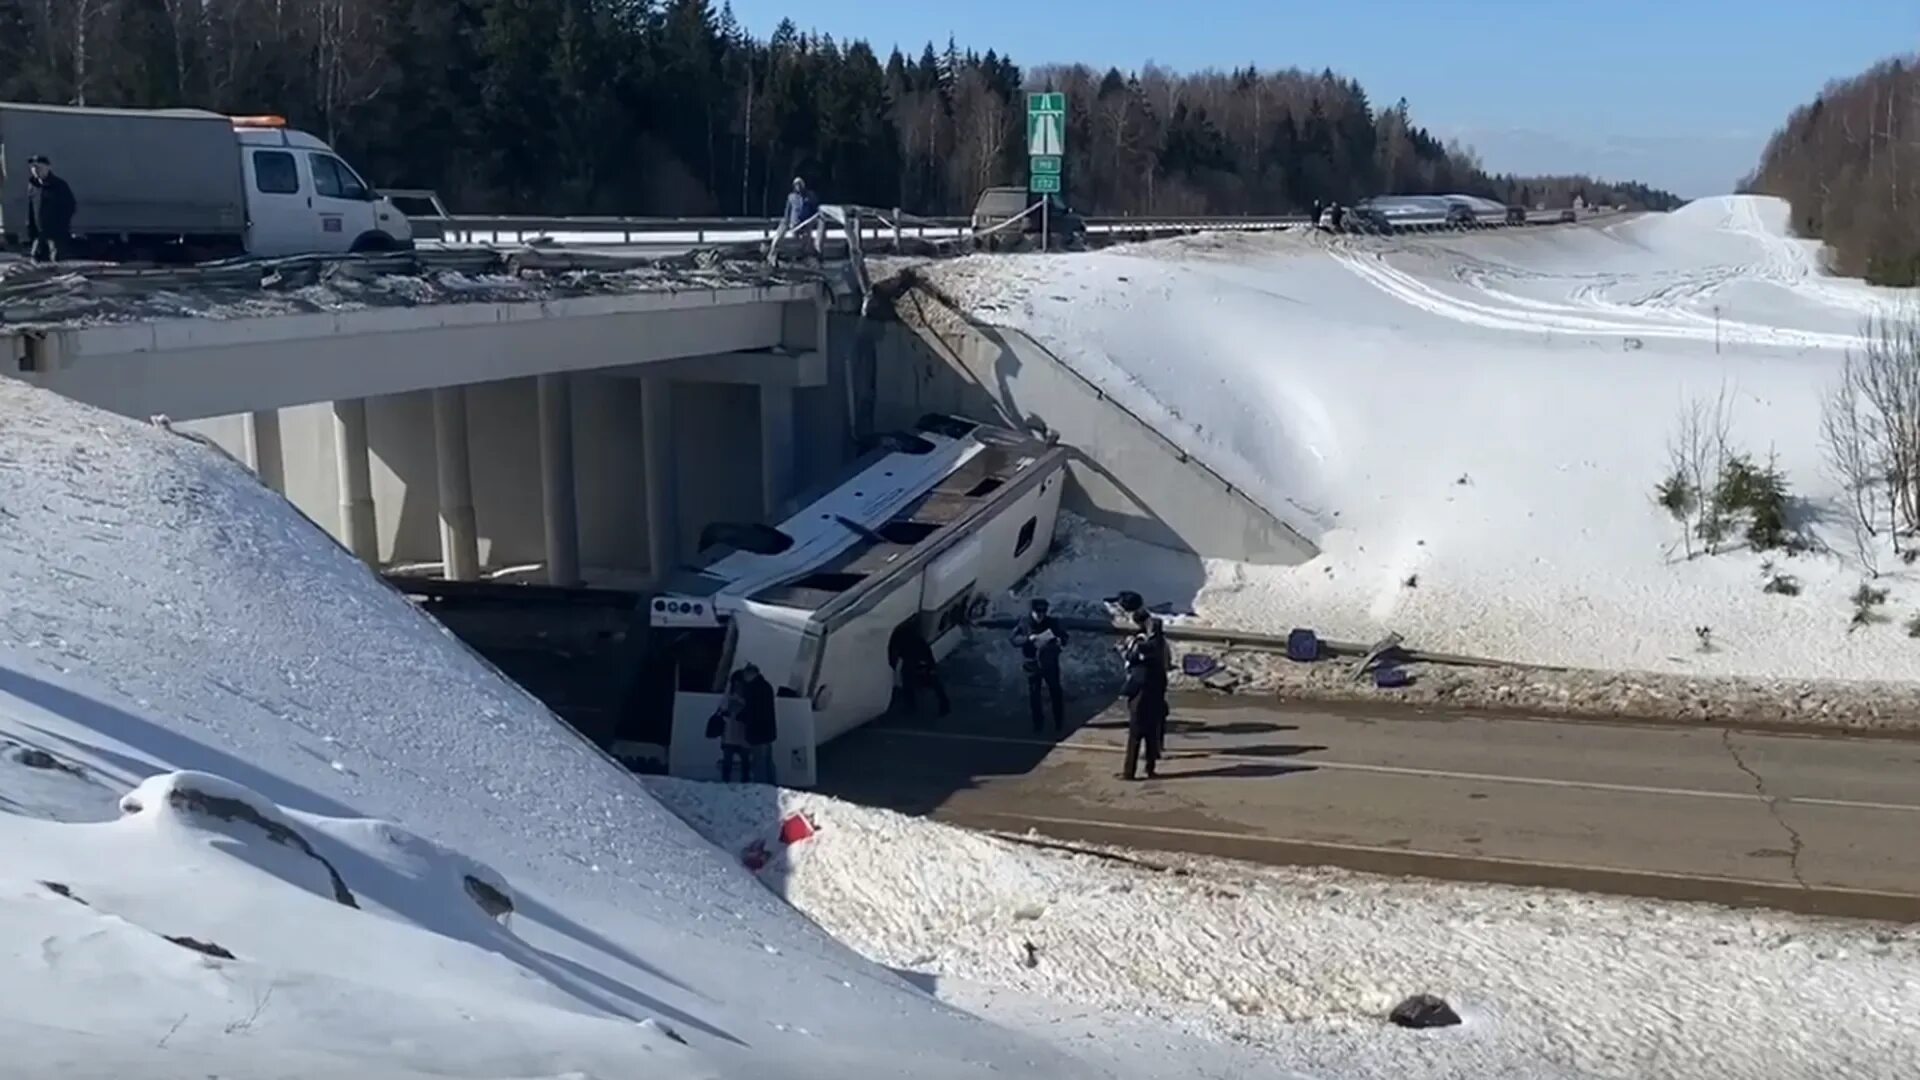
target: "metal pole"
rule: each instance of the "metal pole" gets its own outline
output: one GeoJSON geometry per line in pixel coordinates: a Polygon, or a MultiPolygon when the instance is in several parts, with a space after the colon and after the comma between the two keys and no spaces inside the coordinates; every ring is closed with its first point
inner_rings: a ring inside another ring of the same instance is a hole
{"type": "Polygon", "coordinates": [[[1042,244],[1043,252],[1049,249],[1049,209],[1050,197],[1043,193],[1042,210],[1042,244]]]}

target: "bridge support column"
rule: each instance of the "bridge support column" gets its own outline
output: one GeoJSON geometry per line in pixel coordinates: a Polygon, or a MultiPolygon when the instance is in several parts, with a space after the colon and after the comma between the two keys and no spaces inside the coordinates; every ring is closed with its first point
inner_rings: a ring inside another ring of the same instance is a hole
{"type": "Polygon", "coordinates": [[[794,391],[789,387],[762,384],[758,388],[761,470],[763,511],[770,520],[777,521],[787,499],[792,495],[795,485],[797,452],[794,391]]]}
{"type": "Polygon", "coordinates": [[[465,390],[462,386],[433,390],[433,418],[435,439],[440,537],[444,578],[457,581],[475,581],[479,575],[476,520],[473,501],[465,390]]]}
{"type": "Polygon", "coordinates": [[[244,427],[245,449],[248,464],[263,484],[278,492],[285,493],[285,467],[279,410],[253,411],[247,415],[244,427]]]}
{"type": "Polygon", "coordinates": [[[677,476],[673,451],[675,436],[672,420],[672,382],[664,378],[642,378],[642,421],[643,459],[650,573],[657,585],[671,571],[677,558],[679,526],[677,476]]]}
{"type": "Polygon", "coordinates": [[[567,373],[537,375],[539,431],[548,584],[570,586],[580,583],[578,527],[571,386],[567,373]]]}
{"type": "Polygon", "coordinates": [[[377,565],[379,554],[371,485],[367,413],[364,399],[350,399],[332,403],[335,459],[339,493],[341,541],[345,547],[364,562],[377,565]]]}

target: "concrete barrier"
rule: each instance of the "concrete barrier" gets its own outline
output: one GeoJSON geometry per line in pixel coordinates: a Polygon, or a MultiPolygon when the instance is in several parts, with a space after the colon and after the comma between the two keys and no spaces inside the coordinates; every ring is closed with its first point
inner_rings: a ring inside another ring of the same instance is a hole
{"type": "Polygon", "coordinates": [[[886,297],[898,322],[869,322],[856,380],[871,386],[865,411],[870,430],[902,426],[928,411],[958,412],[1027,429],[1045,428],[1073,450],[1065,505],[1085,517],[1148,543],[1201,555],[1262,564],[1300,564],[1318,555],[1317,546],[1264,506],[1178,447],[1025,334],[971,322],[926,284],[906,276],[883,289],[872,309],[878,314],[886,297]]]}

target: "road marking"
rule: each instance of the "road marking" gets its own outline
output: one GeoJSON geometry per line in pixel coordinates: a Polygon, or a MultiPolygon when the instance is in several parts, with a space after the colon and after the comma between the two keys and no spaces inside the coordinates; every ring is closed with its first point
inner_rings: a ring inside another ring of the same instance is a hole
{"type": "MultiPolygon", "coordinates": [[[[1304,757],[1297,760],[1315,768],[1465,781],[1614,792],[1619,793],[1767,803],[1771,800],[1753,792],[1728,792],[1552,778],[1518,776],[1335,761],[1304,757]]],[[[1017,736],[997,736],[902,728],[875,729],[878,733],[932,739],[1056,747],[1085,752],[1124,753],[1123,746],[1074,740],[1051,741],[1017,736]]],[[[1778,803],[1804,806],[1909,813],[1920,813],[1920,805],[1916,805],[1830,798],[1781,796],[1778,803]]],[[[1249,755],[1237,755],[1228,750],[1195,753],[1187,752],[1166,755],[1170,761],[1185,757],[1204,757],[1272,765],[1274,759],[1249,755]]],[[[1165,778],[1178,779],[1177,773],[1165,778]]]]}
{"type": "Polygon", "coordinates": [[[1474,855],[1351,843],[1300,840],[1226,831],[993,811],[956,811],[948,815],[955,823],[988,818],[1028,825],[1052,825],[1111,832],[1135,832],[1301,848],[1344,851],[1456,863],[1497,865],[1519,869],[1540,869],[1576,873],[1598,873],[1686,882],[1699,882],[1765,889],[1915,901],[1913,894],[1828,885],[1802,887],[1791,881],[1770,881],[1709,874],[1623,868],[1600,865],[1474,855]]]}

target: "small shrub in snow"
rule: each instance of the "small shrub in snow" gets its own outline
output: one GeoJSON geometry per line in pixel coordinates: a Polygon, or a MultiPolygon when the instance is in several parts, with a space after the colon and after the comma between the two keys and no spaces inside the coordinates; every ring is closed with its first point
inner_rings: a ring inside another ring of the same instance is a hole
{"type": "Polygon", "coordinates": [[[1888,590],[1863,583],[1851,598],[1855,609],[1849,627],[1849,631],[1874,623],[1886,621],[1886,617],[1877,609],[1886,603],[1889,595],[1888,590]]]}
{"type": "Polygon", "coordinates": [[[1713,519],[1727,526],[1737,522],[1744,522],[1743,534],[1751,548],[1758,551],[1780,549],[1789,545],[1788,522],[1789,498],[1785,476],[1772,458],[1763,466],[1755,465],[1746,454],[1729,457],[1723,466],[1713,494],[1713,519]]]}
{"type": "Polygon", "coordinates": [[[1681,524],[1683,543],[1688,559],[1694,554],[1692,541],[1696,537],[1705,540],[1707,553],[1714,554],[1729,532],[1720,512],[1715,490],[1731,454],[1731,397],[1724,385],[1715,400],[1689,399],[1682,408],[1668,445],[1669,475],[1656,489],[1656,500],[1681,524]]]}
{"type": "Polygon", "coordinates": [[[1782,574],[1772,574],[1763,587],[1763,592],[1775,595],[1790,596],[1799,596],[1802,590],[1798,579],[1792,575],[1782,574]]]}
{"type": "Polygon", "coordinates": [[[1710,653],[1715,651],[1711,626],[1696,626],[1694,630],[1698,643],[1698,651],[1702,653],[1710,653]]]}
{"type": "Polygon", "coordinates": [[[1785,475],[1771,454],[1764,465],[1755,463],[1750,455],[1733,451],[1731,440],[1731,403],[1725,387],[1712,403],[1693,399],[1683,409],[1668,448],[1669,472],[1655,488],[1654,499],[1681,527],[1683,544],[1688,559],[1694,555],[1693,540],[1702,540],[1707,554],[1717,554],[1722,544],[1738,534],[1753,551],[1786,550],[1793,554],[1805,549],[1807,541],[1793,534],[1791,520],[1792,500],[1785,475]]]}
{"type": "Polygon", "coordinates": [[[1677,469],[1655,488],[1655,501],[1680,525],[1686,557],[1691,558],[1693,553],[1692,548],[1693,531],[1690,524],[1699,506],[1698,494],[1686,476],[1677,469]]]}
{"type": "Polygon", "coordinates": [[[1920,638],[1920,613],[1917,613],[1908,619],[1905,625],[1907,633],[1910,638],[1920,638]]]}

